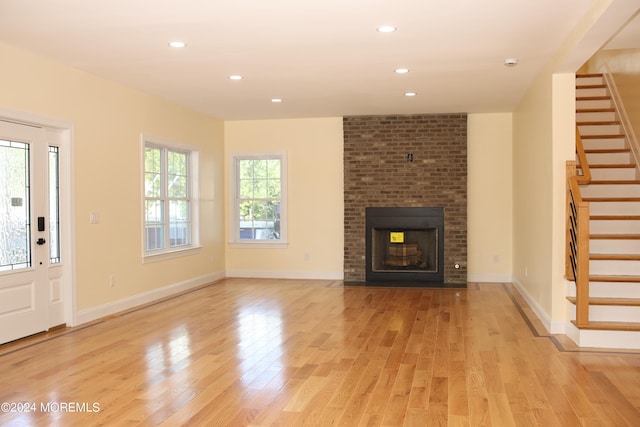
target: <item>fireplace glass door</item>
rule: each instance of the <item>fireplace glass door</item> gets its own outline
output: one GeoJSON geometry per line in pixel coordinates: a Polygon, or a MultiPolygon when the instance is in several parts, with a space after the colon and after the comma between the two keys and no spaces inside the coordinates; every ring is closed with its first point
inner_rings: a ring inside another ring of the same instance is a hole
{"type": "Polygon", "coordinates": [[[438,253],[437,249],[438,235],[438,229],[434,228],[413,230],[409,229],[400,229],[373,228],[372,233],[372,271],[377,272],[383,271],[422,272],[437,272],[438,266],[438,253]]]}

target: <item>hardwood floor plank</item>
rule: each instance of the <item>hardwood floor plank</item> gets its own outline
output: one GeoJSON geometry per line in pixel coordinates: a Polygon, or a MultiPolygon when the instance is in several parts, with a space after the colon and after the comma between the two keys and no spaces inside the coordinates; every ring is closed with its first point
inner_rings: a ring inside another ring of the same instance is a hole
{"type": "Polygon", "coordinates": [[[30,402],[37,405],[37,412],[0,411],[0,425],[48,426],[125,425],[162,426],[288,426],[510,426],[640,426],[640,352],[590,349],[581,351],[562,336],[549,336],[513,286],[506,284],[471,283],[467,289],[441,289],[343,286],[336,282],[317,280],[228,279],[75,328],[61,329],[0,346],[0,402],[30,402]],[[40,405],[98,403],[99,411],[40,410],[40,405]]]}

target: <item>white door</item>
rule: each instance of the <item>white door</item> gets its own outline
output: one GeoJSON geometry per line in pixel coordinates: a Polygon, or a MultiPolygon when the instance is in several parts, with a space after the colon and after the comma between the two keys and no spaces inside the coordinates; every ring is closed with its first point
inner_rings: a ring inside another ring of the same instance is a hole
{"type": "Polygon", "coordinates": [[[50,308],[54,299],[59,297],[60,289],[52,291],[51,282],[61,283],[55,271],[60,259],[58,178],[59,170],[57,159],[58,147],[48,145],[46,128],[16,124],[0,120],[0,344],[47,330],[51,325],[50,308]]]}

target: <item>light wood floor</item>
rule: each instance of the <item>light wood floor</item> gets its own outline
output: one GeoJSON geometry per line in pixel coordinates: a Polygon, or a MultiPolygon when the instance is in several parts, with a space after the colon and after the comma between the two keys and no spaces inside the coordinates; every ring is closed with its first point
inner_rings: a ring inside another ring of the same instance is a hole
{"type": "Polygon", "coordinates": [[[167,300],[80,327],[61,330],[0,346],[0,402],[9,402],[16,411],[19,403],[27,402],[26,412],[0,412],[0,425],[35,425],[88,426],[92,425],[239,426],[249,425],[440,426],[640,426],[640,353],[590,350],[577,351],[564,336],[545,336],[538,322],[527,317],[529,310],[509,284],[470,284],[468,289],[416,289],[343,287],[340,282],[227,279],[167,300]]]}

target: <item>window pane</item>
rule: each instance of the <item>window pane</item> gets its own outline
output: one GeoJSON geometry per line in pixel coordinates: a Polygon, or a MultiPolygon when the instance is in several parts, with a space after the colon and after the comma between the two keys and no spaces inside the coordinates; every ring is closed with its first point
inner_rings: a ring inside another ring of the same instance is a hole
{"type": "Polygon", "coordinates": [[[253,177],[256,178],[266,178],[267,176],[267,160],[250,160],[253,164],[253,177]]]}
{"type": "Polygon", "coordinates": [[[162,196],[161,189],[161,167],[162,163],[161,158],[161,149],[153,147],[145,147],[145,197],[152,197],[157,198],[162,196]]]}
{"type": "Polygon", "coordinates": [[[170,246],[176,246],[191,244],[190,237],[190,203],[184,200],[174,201],[169,201],[170,205],[170,246]]]}
{"type": "Polygon", "coordinates": [[[241,160],[237,163],[239,163],[239,175],[240,179],[245,179],[254,177],[253,176],[253,161],[249,160],[241,160]]]}
{"type": "Polygon", "coordinates": [[[279,203],[272,201],[242,201],[240,205],[240,223],[239,238],[243,240],[247,239],[260,240],[280,239],[280,233],[279,208],[279,203]]]}
{"type": "Polygon", "coordinates": [[[188,157],[187,153],[182,152],[168,151],[168,175],[179,175],[186,176],[187,172],[187,161],[188,157]]]}
{"type": "Polygon", "coordinates": [[[187,173],[188,169],[187,164],[188,157],[186,153],[168,151],[168,197],[173,198],[186,198],[188,195],[188,188],[187,173]]]}
{"type": "Polygon", "coordinates": [[[156,147],[145,147],[145,172],[153,172],[159,174],[161,170],[161,149],[156,147]]]}
{"type": "Polygon", "coordinates": [[[29,174],[29,144],[0,140],[0,200],[4,201],[0,206],[0,271],[31,267],[30,225],[29,174]]]}
{"type": "Polygon", "coordinates": [[[241,181],[240,179],[240,186],[239,197],[242,199],[252,198],[253,196],[253,180],[246,179],[242,179],[241,181]]]}
{"type": "Polygon", "coordinates": [[[50,204],[49,209],[49,237],[50,259],[50,264],[55,264],[60,263],[60,237],[59,200],[59,148],[51,146],[49,148],[49,200],[50,204]]]}
{"type": "Polygon", "coordinates": [[[163,208],[163,201],[159,200],[145,200],[145,223],[152,223],[156,225],[163,225],[164,221],[163,208]]]}
{"type": "Polygon", "coordinates": [[[267,182],[264,178],[259,180],[255,180],[254,183],[254,193],[253,197],[263,199],[267,197],[267,182]]]}
{"type": "Polygon", "coordinates": [[[168,197],[173,198],[188,198],[187,177],[183,176],[171,176],[170,174],[168,185],[168,197]]]}
{"type": "Polygon", "coordinates": [[[267,197],[270,198],[275,198],[279,199],[281,196],[281,183],[279,179],[272,179],[268,181],[267,197]]]}
{"type": "Polygon", "coordinates": [[[163,202],[159,200],[147,200],[145,203],[145,225],[146,247],[147,250],[155,250],[164,248],[164,225],[163,202]]]}
{"type": "Polygon", "coordinates": [[[268,177],[271,178],[280,178],[280,171],[281,161],[278,159],[270,159],[268,162],[268,177]]]}

